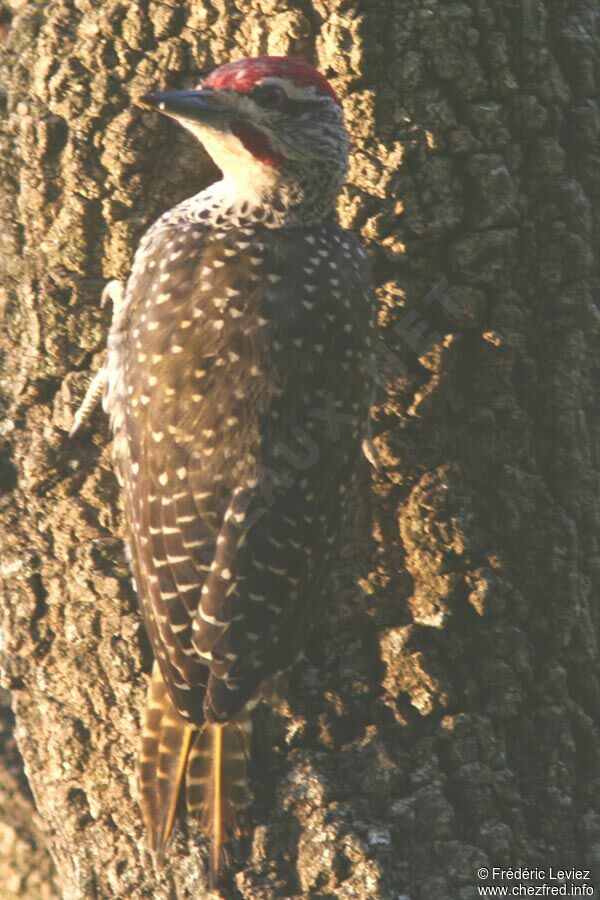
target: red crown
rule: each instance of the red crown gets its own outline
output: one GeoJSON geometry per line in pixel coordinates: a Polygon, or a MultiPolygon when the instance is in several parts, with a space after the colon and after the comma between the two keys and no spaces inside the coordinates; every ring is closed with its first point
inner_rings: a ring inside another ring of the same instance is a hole
{"type": "Polygon", "coordinates": [[[285,78],[297,85],[305,87],[313,86],[317,93],[329,95],[339,106],[340,101],[327,79],[309,63],[302,59],[273,56],[262,56],[242,59],[222,65],[213,72],[204,80],[203,85],[216,90],[234,90],[241,93],[248,93],[256,83],[267,77],[285,78]]]}

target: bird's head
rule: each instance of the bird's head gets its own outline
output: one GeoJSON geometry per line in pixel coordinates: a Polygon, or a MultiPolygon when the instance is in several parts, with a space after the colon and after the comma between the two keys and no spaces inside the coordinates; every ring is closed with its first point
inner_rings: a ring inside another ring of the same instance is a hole
{"type": "Polygon", "coordinates": [[[289,205],[309,217],[322,218],[333,206],[347,169],[348,142],[340,102],[328,80],[306,61],[287,57],[255,57],[228,63],[213,71],[197,89],[159,92],[142,97],[140,103],[177,120],[200,140],[240,199],[289,205]]]}

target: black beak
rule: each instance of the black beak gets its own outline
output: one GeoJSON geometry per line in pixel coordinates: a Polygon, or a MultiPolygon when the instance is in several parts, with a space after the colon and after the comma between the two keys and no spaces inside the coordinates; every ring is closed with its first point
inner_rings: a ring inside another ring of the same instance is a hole
{"type": "Polygon", "coordinates": [[[218,100],[213,90],[173,90],[144,95],[137,100],[138,105],[150,108],[173,118],[207,123],[214,123],[226,116],[232,116],[233,110],[218,100]]]}

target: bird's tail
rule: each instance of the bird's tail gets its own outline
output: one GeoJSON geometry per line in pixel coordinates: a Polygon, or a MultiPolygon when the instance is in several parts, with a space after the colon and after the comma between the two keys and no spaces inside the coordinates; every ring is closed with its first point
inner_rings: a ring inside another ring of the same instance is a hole
{"type": "Polygon", "coordinates": [[[247,804],[246,787],[246,772],[251,730],[251,719],[248,711],[244,710],[235,719],[223,725],[206,723],[195,737],[189,755],[187,769],[187,802],[189,814],[199,818],[201,828],[210,843],[210,886],[217,887],[223,858],[223,844],[238,832],[238,812],[247,804]]]}
{"type": "Polygon", "coordinates": [[[172,829],[182,788],[185,780],[188,814],[199,819],[200,827],[210,843],[210,887],[217,887],[222,863],[224,843],[237,833],[238,811],[246,806],[246,771],[251,731],[251,717],[246,709],[232,721],[223,725],[204,724],[199,730],[186,723],[173,706],[158,666],[155,661],[149,686],[138,763],[138,780],[139,800],[150,847],[157,865],[161,866],[172,829]]]}
{"type": "Polygon", "coordinates": [[[186,770],[186,765],[195,730],[179,716],[170,698],[158,666],[155,661],[149,686],[142,731],[142,737],[138,761],[138,782],[139,800],[150,847],[158,866],[162,864],[175,817],[179,797],[186,770]]]}

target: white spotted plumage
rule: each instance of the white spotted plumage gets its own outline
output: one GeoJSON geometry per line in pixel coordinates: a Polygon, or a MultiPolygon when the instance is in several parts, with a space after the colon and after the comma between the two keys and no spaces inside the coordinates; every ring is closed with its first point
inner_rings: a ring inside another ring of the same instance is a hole
{"type": "MultiPolygon", "coordinates": [[[[163,214],[142,239],[109,335],[105,403],[115,434],[114,451],[123,485],[132,565],[140,605],[165,689],[153,678],[148,716],[168,699],[192,730],[207,722],[229,723],[260,692],[261,684],[296,659],[314,616],[340,524],[345,494],[358,458],[371,395],[371,334],[374,305],[366,260],[356,240],[335,221],[334,203],[346,170],[347,140],[339,104],[325,79],[305,64],[264,59],[224,66],[206,81],[211,100],[243,117],[251,114],[266,143],[254,145],[250,131],[241,137],[192,120],[183,122],[202,139],[225,175],[221,181],[163,214]],[[285,97],[286,110],[302,109],[302,116],[271,114],[258,103],[265,88],[285,97]]],[[[165,801],[141,779],[147,793],[145,815],[159,851],[165,845],[165,801]]],[[[188,774],[190,785],[200,784],[192,751],[188,774]]],[[[169,114],[168,94],[153,104],[169,114]]]]}

